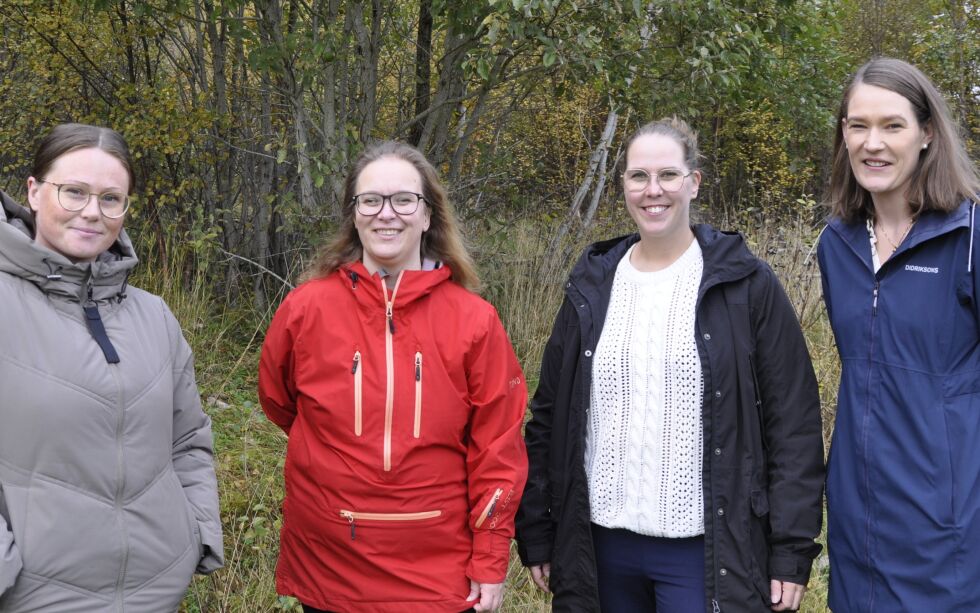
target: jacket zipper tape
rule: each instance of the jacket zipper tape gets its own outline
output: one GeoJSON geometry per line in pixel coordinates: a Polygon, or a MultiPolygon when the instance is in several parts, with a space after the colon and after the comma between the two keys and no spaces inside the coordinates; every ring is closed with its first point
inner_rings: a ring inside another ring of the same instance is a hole
{"type": "Polygon", "coordinates": [[[350,526],[351,534],[351,540],[355,540],[356,525],[356,521],[361,520],[371,521],[394,522],[416,521],[434,518],[441,516],[442,510],[429,511],[410,513],[383,513],[357,512],[343,509],[338,512],[341,517],[347,520],[350,526]]]}
{"type": "Polygon", "coordinates": [[[362,435],[362,377],[361,354],[359,350],[354,352],[352,371],[354,379],[354,423],[355,435],[359,437],[362,435]]]}
{"type": "Polygon", "coordinates": [[[474,525],[475,528],[480,528],[486,520],[491,517],[495,509],[497,503],[502,495],[504,490],[500,488],[497,488],[490,500],[481,514],[478,518],[474,525]]]}
{"type": "Polygon", "coordinates": [[[389,300],[386,282],[382,281],[381,285],[386,306],[386,328],[385,332],[386,348],[386,393],[383,456],[384,472],[391,471],[391,446],[393,411],[394,393],[394,373],[393,340],[394,327],[393,318],[393,307],[398,288],[403,276],[403,270],[399,274],[389,300]]]}
{"type": "Polygon", "coordinates": [[[414,425],[413,434],[416,439],[420,438],[420,432],[422,409],[421,400],[422,402],[422,354],[420,351],[415,353],[415,402],[414,425]]]}

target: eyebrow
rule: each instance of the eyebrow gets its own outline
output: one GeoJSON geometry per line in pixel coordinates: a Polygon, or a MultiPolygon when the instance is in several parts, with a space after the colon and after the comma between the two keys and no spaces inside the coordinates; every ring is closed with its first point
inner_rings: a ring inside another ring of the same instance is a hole
{"type": "MultiPolygon", "coordinates": [[[[92,184],[85,181],[70,179],[56,182],[65,185],[76,185],[84,187],[91,190],[92,184]]],[[[111,186],[99,191],[98,193],[115,192],[126,192],[123,188],[116,186],[111,186]]]]}
{"type": "MultiPolygon", "coordinates": [[[[900,114],[894,114],[881,118],[880,121],[892,121],[899,120],[907,123],[908,119],[900,114]]],[[[859,115],[849,115],[844,117],[846,122],[855,121],[859,121],[868,122],[869,120],[863,116],[859,115]]]]}

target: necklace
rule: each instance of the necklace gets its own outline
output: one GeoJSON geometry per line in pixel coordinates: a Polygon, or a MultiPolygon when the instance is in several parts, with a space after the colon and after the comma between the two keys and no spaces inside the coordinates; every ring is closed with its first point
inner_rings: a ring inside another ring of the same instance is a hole
{"type": "Polygon", "coordinates": [[[897,242],[891,237],[883,223],[879,224],[879,228],[884,236],[892,246],[893,251],[898,249],[899,244],[901,244],[907,236],[915,222],[915,216],[912,216],[909,221],[904,231],[901,235],[897,242]]]}

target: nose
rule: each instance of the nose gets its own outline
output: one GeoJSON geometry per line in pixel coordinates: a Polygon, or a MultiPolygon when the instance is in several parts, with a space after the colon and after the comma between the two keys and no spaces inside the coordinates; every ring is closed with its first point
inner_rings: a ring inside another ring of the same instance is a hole
{"type": "Polygon", "coordinates": [[[398,216],[394,211],[392,203],[391,197],[384,197],[382,207],[380,211],[378,212],[377,217],[383,219],[390,219],[395,218],[398,216]]]}
{"type": "Polygon", "coordinates": [[[647,195],[652,196],[658,196],[662,194],[663,190],[659,182],[659,178],[655,175],[651,176],[645,191],[647,195]]]}
{"type": "Polygon", "coordinates": [[[99,203],[97,194],[89,194],[87,198],[85,206],[79,212],[81,216],[87,219],[97,220],[102,218],[102,212],[99,203]]]}
{"type": "Polygon", "coordinates": [[[879,150],[884,146],[878,128],[873,127],[868,130],[868,134],[864,144],[865,148],[869,150],[879,150]]]}

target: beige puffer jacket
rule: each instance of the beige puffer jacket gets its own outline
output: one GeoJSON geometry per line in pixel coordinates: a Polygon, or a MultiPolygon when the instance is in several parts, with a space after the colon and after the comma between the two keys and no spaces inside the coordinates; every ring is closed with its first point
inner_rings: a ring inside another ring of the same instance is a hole
{"type": "Polygon", "coordinates": [[[93,264],[77,264],[32,242],[31,214],[0,191],[0,612],[170,612],[177,609],[194,572],[211,572],[224,564],[210,419],[201,409],[189,348],[173,315],[160,298],[127,285],[127,277],[137,261],[126,233],[93,264]],[[120,362],[111,365],[86,324],[83,304],[95,304],[120,362]]]}

